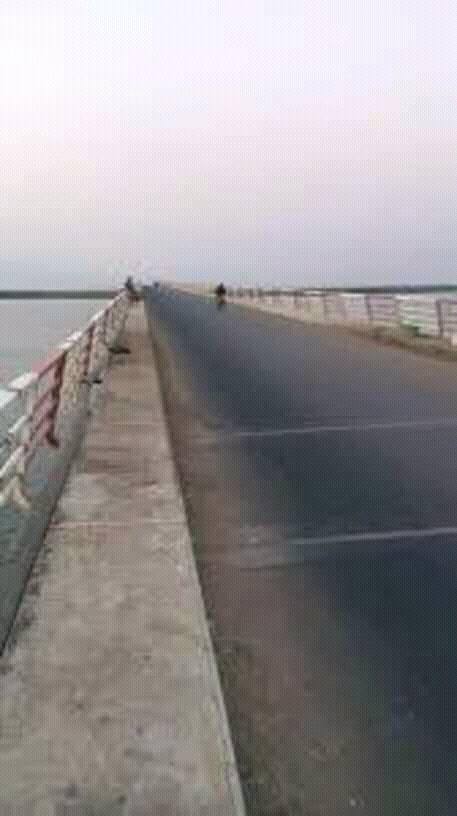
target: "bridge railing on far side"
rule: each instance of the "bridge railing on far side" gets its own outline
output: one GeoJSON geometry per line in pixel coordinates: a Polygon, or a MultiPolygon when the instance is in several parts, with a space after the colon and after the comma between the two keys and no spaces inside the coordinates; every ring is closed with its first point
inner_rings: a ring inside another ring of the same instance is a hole
{"type": "Polygon", "coordinates": [[[331,292],[323,290],[291,290],[269,289],[255,290],[239,287],[228,292],[228,299],[233,303],[271,313],[279,314],[312,323],[335,325],[341,324],[365,326],[369,325],[402,329],[426,338],[442,339],[453,346],[457,345],[457,296],[453,294],[402,294],[359,292],[331,292]]]}

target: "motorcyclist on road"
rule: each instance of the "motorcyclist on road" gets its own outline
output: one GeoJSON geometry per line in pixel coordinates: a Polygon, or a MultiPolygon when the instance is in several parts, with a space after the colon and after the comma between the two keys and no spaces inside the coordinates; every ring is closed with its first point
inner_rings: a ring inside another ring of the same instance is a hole
{"type": "Polygon", "coordinates": [[[226,297],[226,289],[223,283],[222,282],[216,287],[215,292],[216,297],[222,299],[226,297]]]}
{"type": "Polygon", "coordinates": [[[226,300],[226,289],[223,283],[220,283],[215,290],[216,303],[218,309],[222,308],[225,304],[226,300]]]}

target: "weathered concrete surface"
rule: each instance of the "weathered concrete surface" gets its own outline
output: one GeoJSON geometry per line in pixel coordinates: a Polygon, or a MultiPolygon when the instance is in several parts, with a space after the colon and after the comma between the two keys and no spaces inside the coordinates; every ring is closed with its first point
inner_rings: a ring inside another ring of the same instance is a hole
{"type": "Polygon", "coordinates": [[[231,743],[179,489],[177,483],[142,309],[131,314],[127,341],[133,354],[116,362],[108,375],[81,452],[46,539],[45,546],[31,578],[10,644],[0,662],[0,816],[173,816],[200,814],[231,816],[244,812],[231,743]]]}

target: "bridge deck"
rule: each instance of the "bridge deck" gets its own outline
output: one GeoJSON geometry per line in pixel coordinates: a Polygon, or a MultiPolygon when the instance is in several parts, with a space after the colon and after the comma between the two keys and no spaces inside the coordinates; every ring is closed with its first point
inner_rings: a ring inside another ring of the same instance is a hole
{"type": "Polygon", "coordinates": [[[141,310],[132,314],[127,342],[133,353],[110,370],[80,456],[49,531],[44,550],[32,576],[11,643],[0,662],[0,814],[20,816],[149,816],[153,813],[231,815],[243,812],[234,760],[180,494],[177,488],[158,384],[141,310]]]}

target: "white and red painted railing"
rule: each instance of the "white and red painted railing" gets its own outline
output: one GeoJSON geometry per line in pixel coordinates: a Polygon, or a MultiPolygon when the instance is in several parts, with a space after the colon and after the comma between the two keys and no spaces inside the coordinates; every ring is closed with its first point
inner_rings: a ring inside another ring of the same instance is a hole
{"type": "Polygon", "coordinates": [[[79,400],[83,389],[100,380],[109,360],[110,353],[117,350],[116,343],[125,324],[131,299],[127,290],[122,290],[105,308],[97,313],[82,330],[71,335],[42,363],[29,372],[20,376],[0,390],[0,419],[13,415],[17,417],[0,436],[0,453],[4,453],[3,462],[0,468],[0,506],[10,503],[22,510],[29,510],[30,504],[24,485],[29,465],[41,447],[48,445],[54,448],[59,447],[66,418],[79,400]]]}

